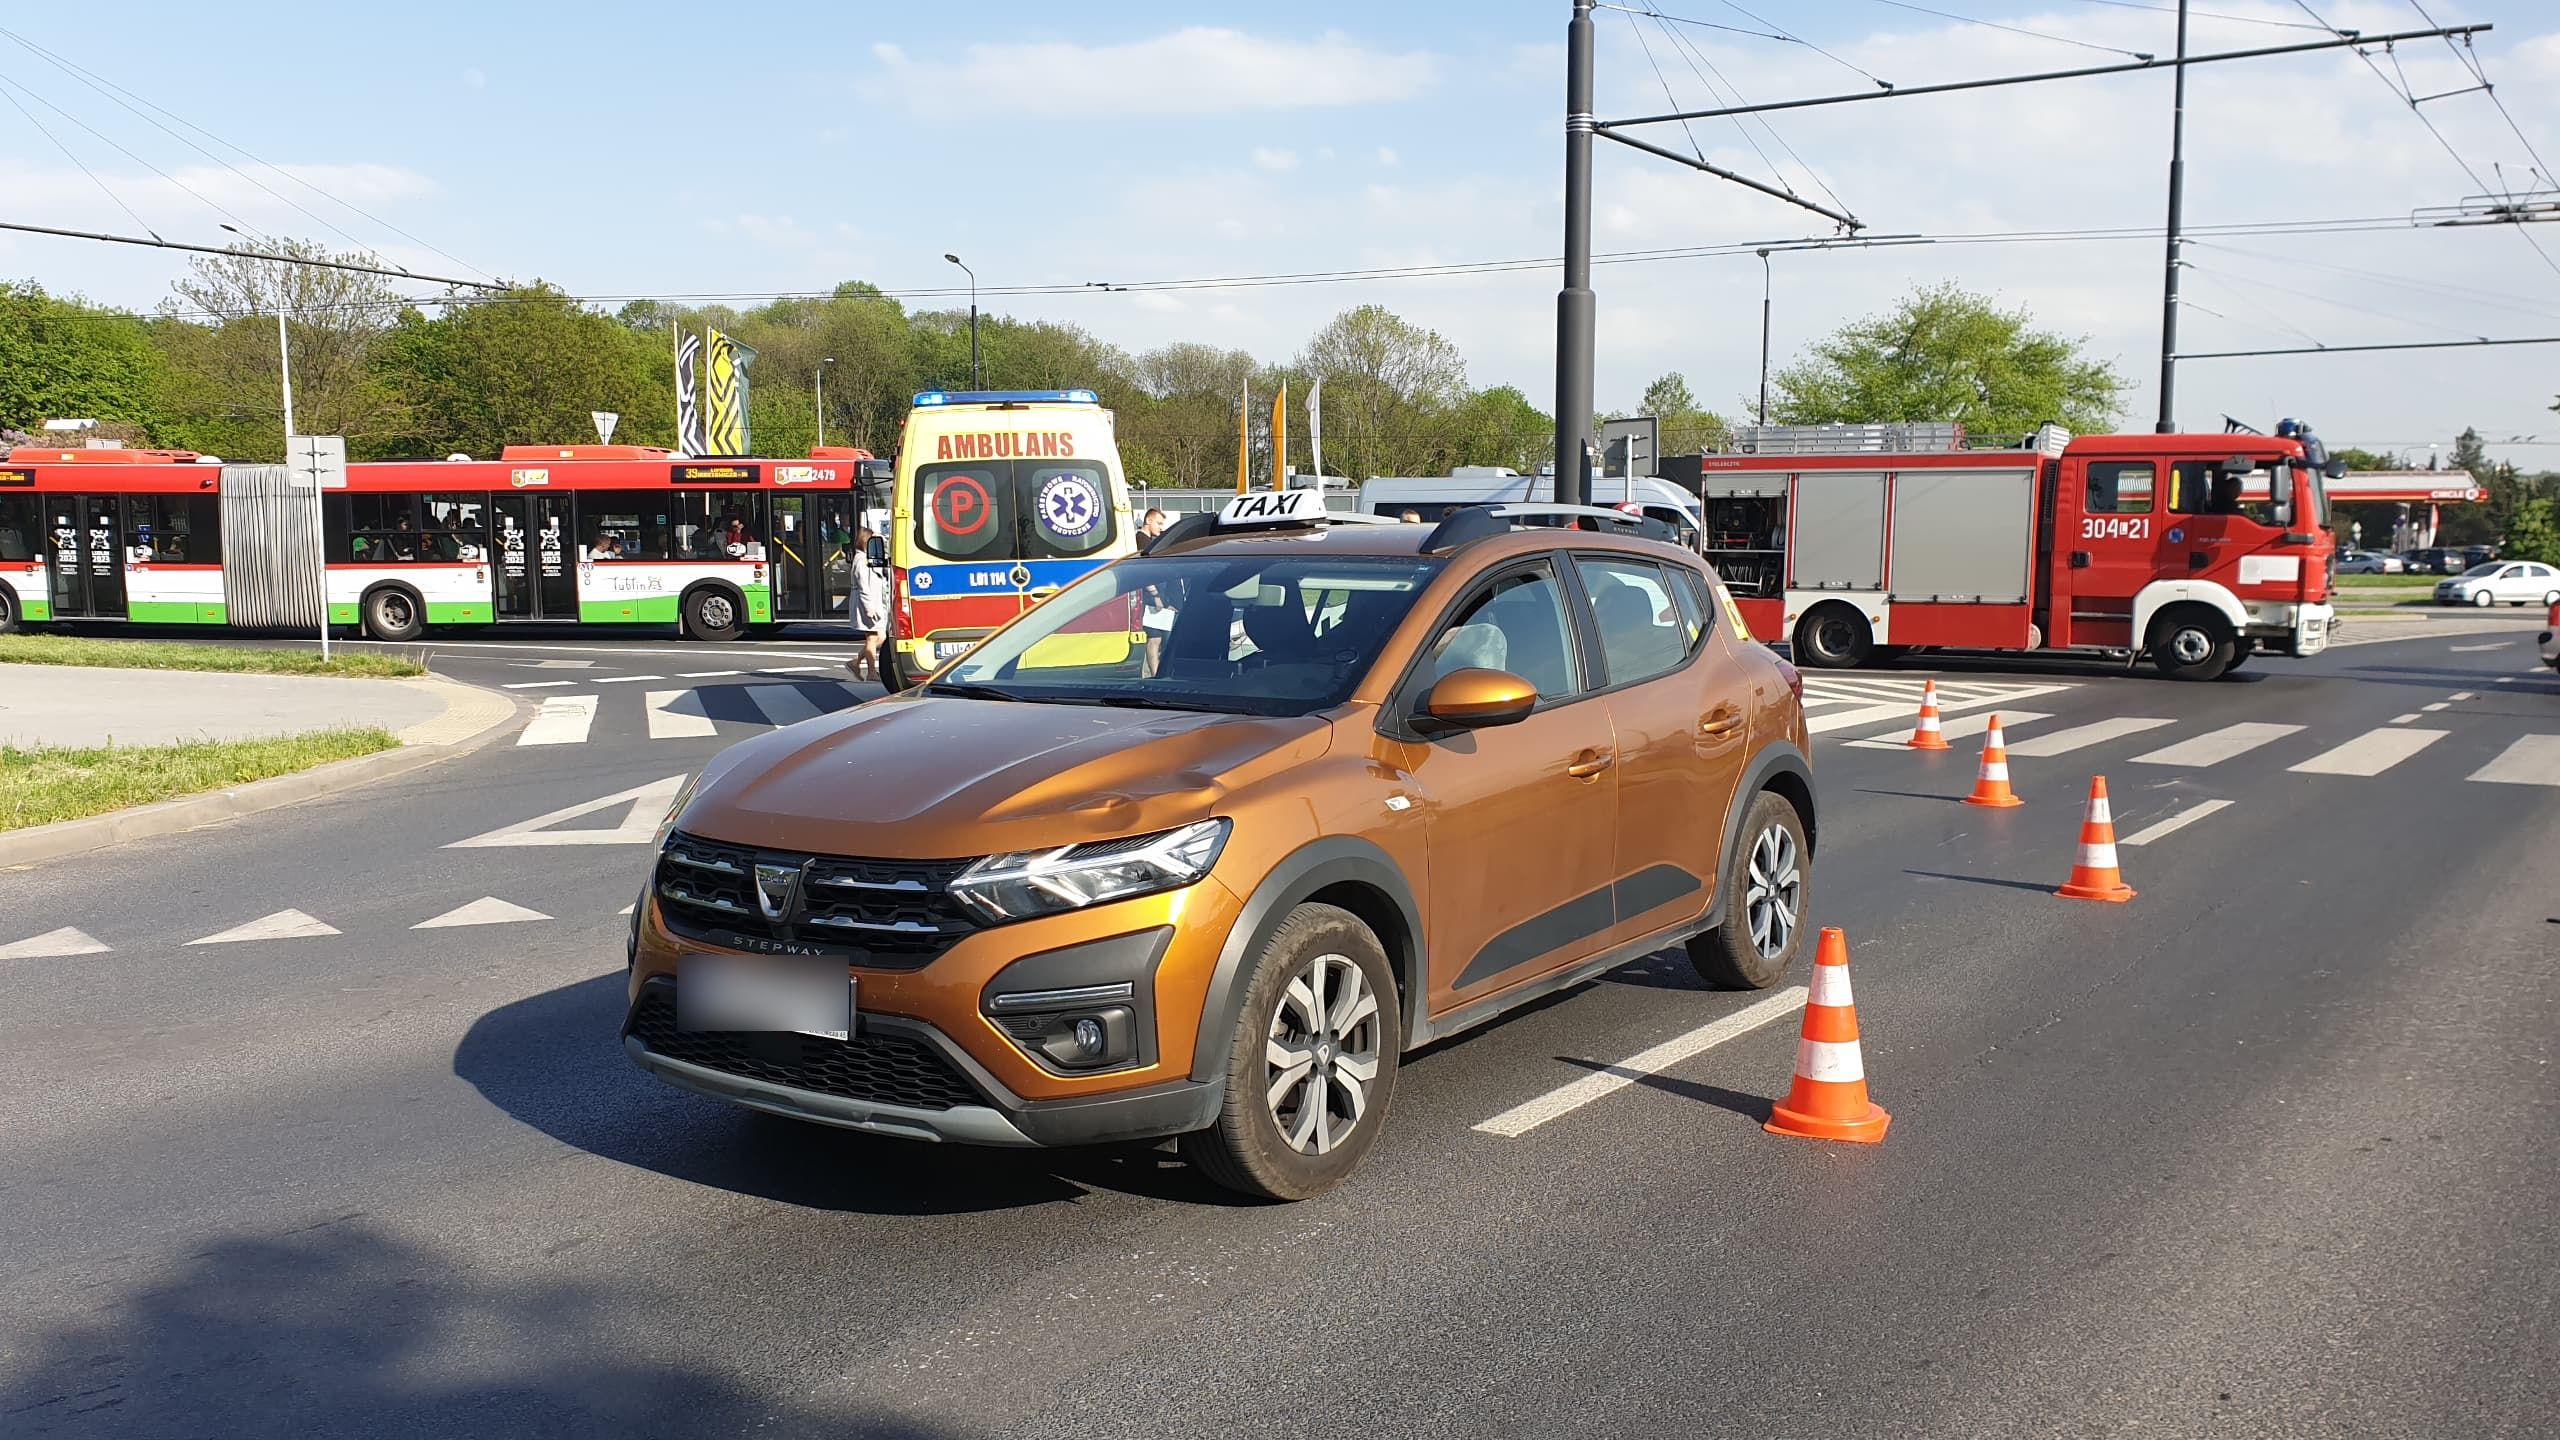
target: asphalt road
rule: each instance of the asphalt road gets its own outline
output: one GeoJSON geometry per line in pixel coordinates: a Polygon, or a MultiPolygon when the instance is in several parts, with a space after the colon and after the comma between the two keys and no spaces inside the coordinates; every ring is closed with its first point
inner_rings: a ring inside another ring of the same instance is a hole
{"type": "Polygon", "coordinates": [[[621,910],[639,890],[653,789],[794,708],[852,704],[824,633],[725,649],[575,635],[437,649],[438,669],[540,702],[593,696],[589,719],[330,801],[0,876],[0,948],[69,926],[104,949],[0,961],[0,1424],[10,1436],[875,1434],[925,1436],[1897,1434],[2546,1435],[2560,1408],[2560,1212],[2548,1195],[2560,1119],[2560,776],[2537,737],[2560,737],[2560,685],[2513,626],[2256,662],[2223,684],[2185,687],[2099,667],[1946,666],[1952,728],[2011,717],[2023,809],[1964,808],[1976,740],[1938,757],[1844,743],[1883,735],[1921,669],[1813,680],[1824,815],[1811,918],[1849,931],[1870,1082],[1896,1123],[1876,1148],[1779,1140],[1757,1126],[1794,1055],[1789,1016],[1513,1137],[1476,1129],[1491,1117],[1747,1006],[1660,957],[1409,1061],[1385,1141],[1345,1190],[1297,1207],[1239,1206],[1152,1149],[1042,1155],[922,1148],[756,1117],[656,1085],[619,1052],[621,910]],[[2139,898],[2124,907],[2061,902],[2089,775],[2109,775],[2120,837],[2195,817],[2122,853],[2139,898]],[[190,944],[256,921],[282,937],[190,944]]]}

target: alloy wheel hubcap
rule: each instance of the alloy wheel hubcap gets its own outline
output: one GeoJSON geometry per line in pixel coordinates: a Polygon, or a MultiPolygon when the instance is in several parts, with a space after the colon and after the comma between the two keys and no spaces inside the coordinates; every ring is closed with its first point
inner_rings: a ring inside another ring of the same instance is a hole
{"type": "Polygon", "coordinates": [[[1381,1063],[1382,1019],[1377,997],[1360,966],[1340,953],[1324,953],[1309,959],[1286,984],[1273,1015],[1266,1043],[1267,1103],[1284,1142],[1302,1154],[1323,1156],[1344,1142],[1364,1119],[1381,1063]]]}
{"type": "Polygon", "coordinates": [[[1775,958],[1785,953],[1797,932],[1803,887],[1798,846],[1793,834],[1781,824],[1767,826],[1752,844],[1745,895],[1745,908],[1752,945],[1763,958],[1775,958]]]}

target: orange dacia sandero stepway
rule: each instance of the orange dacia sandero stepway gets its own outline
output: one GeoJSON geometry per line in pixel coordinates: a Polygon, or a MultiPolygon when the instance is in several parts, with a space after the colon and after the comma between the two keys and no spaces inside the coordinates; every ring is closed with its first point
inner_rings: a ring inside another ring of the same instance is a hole
{"type": "Polygon", "coordinates": [[[626,1048],[667,1082],[775,1114],[890,1135],[995,1145],[1063,1145],[1170,1136],[1217,1182],[1266,1197],[1306,1198],[1341,1181],[1376,1140],[1403,1052],[1672,944],[1720,986],[1776,982],[1800,947],[1816,813],[1798,676],[1740,625],[1720,584],[1693,553],[1647,538],[1614,512],[1521,506],[1462,511],[1435,526],[1326,515],[1311,492],[1277,492],[1179,522],[1141,552],[1073,583],[907,693],[776,731],[720,754],[672,807],[632,932],[626,1048]],[[1107,662],[1078,640],[1104,611],[1128,611],[1132,646],[1107,662]]]}

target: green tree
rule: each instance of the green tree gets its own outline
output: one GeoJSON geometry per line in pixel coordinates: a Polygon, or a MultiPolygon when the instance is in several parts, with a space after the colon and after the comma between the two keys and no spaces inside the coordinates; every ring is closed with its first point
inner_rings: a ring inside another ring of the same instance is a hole
{"type": "Polygon", "coordinates": [[[2084,341],[2034,329],[2026,311],[2005,309],[1990,298],[1946,284],[1917,289],[1888,313],[1853,322],[1812,348],[1810,355],[1772,375],[1772,419],[1791,424],[1954,421],[1976,437],[2015,438],[2055,420],[2081,433],[2109,430],[2122,411],[2126,380],[2108,362],[2083,355],[2084,341]]]}
{"type": "Polygon", "coordinates": [[[1460,465],[1500,465],[1530,474],[1553,458],[1554,421],[1515,387],[1501,386],[1475,392],[1456,408],[1448,425],[1448,447],[1432,461],[1430,473],[1440,473],[1460,465]]]}
{"type": "Polygon", "coordinates": [[[408,310],[377,347],[377,375],[407,398],[409,422],[398,443],[406,453],[496,455],[504,445],[574,442],[593,433],[588,412],[602,410],[644,419],[664,401],[657,380],[663,360],[653,340],[601,313],[585,309],[553,287],[535,284],[481,300],[454,304],[439,318],[408,310]]]}
{"type": "MultiPolygon", "coordinates": [[[[171,439],[189,447],[235,459],[282,459],[280,360],[274,320],[280,302],[288,318],[296,428],[303,433],[344,435],[357,459],[378,455],[403,424],[403,399],[373,369],[374,349],[395,324],[403,302],[384,277],[262,258],[236,249],[232,253],[195,257],[186,277],[177,281],[154,332],[172,376],[167,395],[171,439]]],[[[274,241],[264,252],[302,259],[380,265],[370,252],[334,252],[307,240],[274,241]]]]}
{"type": "Polygon", "coordinates": [[[1638,412],[1657,418],[1660,453],[1664,455],[1689,455],[1722,448],[1728,433],[1723,418],[1702,408],[1693,396],[1683,374],[1675,371],[1663,375],[1645,388],[1638,412]]]}
{"type": "Polygon", "coordinates": [[[1341,456],[1340,473],[1353,476],[1430,473],[1430,458],[1447,447],[1441,423],[1468,395],[1464,360],[1456,346],[1435,332],[1405,320],[1374,303],[1343,312],[1311,338],[1294,365],[1301,385],[1318,375],[1323,379],[1328,446],[1341,456]]]}
{"type": "Polygon", "coordinates": [[[143,320],[132,314],[89,305],[75,298],[54,297],[32,281],[19,284],[0,282],[0,424],[31,431],[47,418],[89,418],[139,427],[157,438],[162,418],[158,404],[166,369],[143,320]]]}
{"type": "Polygon", "coordinates": [[[2400,470],[2411,468],[2407,458],[2393,452],[2376,452],[2350,447],[2331,450],[2331,456],[2343,463],[2350,472],[2400,470]]]}
{"type": "Polygon", "coordinates": [[[1250,353],[1191,342],[1181,342],[1140,354],[1132,364],[1145,402],[1118,419],[1124,443],[1133,441],[1160,456],[1173,486],[1197,488],[1232,482],[1234,467],[1237,398],[1258,367],[1250,353]]]}
{"type": "Polygon", "coordinates": [[[2555,517],[2555,505],[2551,499],[2535,494],[2519,502],[2506,516],[2503,535],[2503,555],[2507,558],[2532,560],[2560,567],[2560,517],[2555,517]]]}

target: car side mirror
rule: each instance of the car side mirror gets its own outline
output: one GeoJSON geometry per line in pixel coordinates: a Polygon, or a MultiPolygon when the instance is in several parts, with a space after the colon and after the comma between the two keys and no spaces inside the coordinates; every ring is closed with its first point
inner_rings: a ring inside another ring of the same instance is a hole
{"type": "Polygon", "coordinates": [[[2321,469],[2325,479],[2336,480],[2343,478],[2348,472],[2347,463],[2342,459],[2331,457],[2321,469]]]}
{"type": "Polygon", "coordinates": [[[870,561],[876,564],[885,564],[888,558],[886,542],[882,537],[874,536],[867,545],[867,555],[870,561]]]}
{"type": "Polygon", "coordinates": [[[1531,715],[1539,698],[1534,685],[1521,676],[1505,671],[1473,667],[1456,670],[1438,680],[1425,695],[1420,711],[1430,719],[1459,728],[1484,728],[1517,723],[1531,715]]]}

